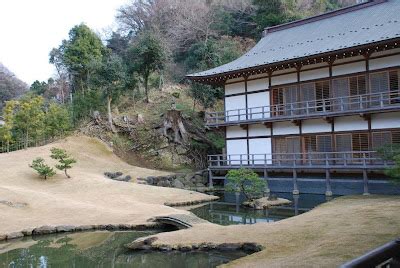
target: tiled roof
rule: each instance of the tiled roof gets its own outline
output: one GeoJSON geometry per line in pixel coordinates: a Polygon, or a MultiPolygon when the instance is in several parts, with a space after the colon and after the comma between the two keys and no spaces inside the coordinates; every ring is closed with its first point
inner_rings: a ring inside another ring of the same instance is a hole
{"type": "Polygon", "coordinates": [[[307,19],[279,26],[266,29],[264,37],[250,51],[239,58],[227,64],[205,71],[193,74],[187,75],[188,78],[195,78],[215,76],[238,71],[250,68],[270,65],[324,53],[331,52],[396,38],[400,38],[400,0],[371,0],[365,3],[307,19]]]}

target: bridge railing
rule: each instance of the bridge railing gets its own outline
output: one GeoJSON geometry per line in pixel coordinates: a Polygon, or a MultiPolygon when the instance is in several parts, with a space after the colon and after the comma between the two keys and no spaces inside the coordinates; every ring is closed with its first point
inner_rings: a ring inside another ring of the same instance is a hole
{"type": "Polygon", "coordinates": [[[347,96],[317,100],[306,101],[255,107],[244,109],[238,109],[215,112],[206,112],[206,125],[216,125],[234,122],[242,122],[250,120],[254,121],[258,120],[265,121],[281,118],[282,119],[289,118],[289,119],[306,117],[312,115],[321,115],[326,116],[330,114],[343,114],[351,112],[363,112],[371,110],[391,108],[394,107],[400,107],[400,91],[392,92],[374,93],[351,96],[347,96]]]}
{"type": "Polygon", "coordinates": [[[297,153],[282,153],[260,154],[245,154],[213,155],[208,155],[208,163],[210,168],[227,167],[261,167],[284,168],[313,168],[317,167],[330,168],[368,168],[373,166],[375,168],[385,168],[393,165],[392,161],[385,159],[376,151],[350,151],[346,152],[319,152],[297,153]]]}
{"type": "Polygon", "coordinates": [[[341,268],[352,268],[375,267],[385,268],[396,267],[400,267],[400,237],[398,239],[390,242],[369,252],[364,255],[357,258],[342,265],[341,268]]]}

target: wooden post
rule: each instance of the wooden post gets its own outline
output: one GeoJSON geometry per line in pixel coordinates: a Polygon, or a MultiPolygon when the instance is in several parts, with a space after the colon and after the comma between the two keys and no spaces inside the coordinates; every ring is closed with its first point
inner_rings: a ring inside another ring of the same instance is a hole
{"type": "Polygon", "coordinates": [[[332,196],[333,194],[331,188],[330,174],[330,170],[328,169],[326,169],[326,191],[325,195],[328,196],[332,196]]]}
{"type": "Polygon", "coordinates": [[[209,177],[209,188],[212,189],[213,187],[213,177],[211,169],[208,169],[209,177]]]}
{"type": "Polygon", "coordinates": [[[268,172],[266,168],[264,170],[264,178],[266,185],[264,191],[264,195],[265,197],[269,197],[270,191],[270,190],[268,182],[268,172]]]}
{"type": "Polygon", "coordinates": [[[300,214],[299,213],[298,208],[299,195],[297,194],[298,195],[293,195],[294,206],[295,214],[296,215],[300,214]]]}
{"type": "Polygon", "coordinates": [[[297,170],[295,169],[293,169],[293,184],[294,188],[293,191],[293,195],[299,195],[299,193],[297,181],[297,170]]]}
{"type": "Polygon", "coordinates": [[[362,194],[366,195],[369,195],[368,182],[368,178],[367,169],[363,169],[363,179],[364,189],[364,193],[362,194]]]}
{"type": "Polygon", "coordinates": [[[236,213],[239,213],[240,205],[240,192],[235,192],[235,199],[236,203],[235,201],[236,209],[236,213]]]}

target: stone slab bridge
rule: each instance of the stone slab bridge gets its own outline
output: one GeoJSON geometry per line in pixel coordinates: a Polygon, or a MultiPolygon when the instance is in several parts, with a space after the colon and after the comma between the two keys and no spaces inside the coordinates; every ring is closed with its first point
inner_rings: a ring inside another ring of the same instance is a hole
{"type": "Polygon", "coordinates": [[[200,224],[209,223],[209,222],[198,217],[192,214],[171,214],[173,215],[161,216],[155,217],[154,221],[158,223],[172,225],[180,229],[185,229],[193,227],[193,225],[200,224]]]}

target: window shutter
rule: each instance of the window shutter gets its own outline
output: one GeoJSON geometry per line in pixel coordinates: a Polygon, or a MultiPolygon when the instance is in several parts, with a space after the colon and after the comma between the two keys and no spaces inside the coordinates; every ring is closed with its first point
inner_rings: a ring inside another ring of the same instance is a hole
{"type": "Polygon", "coordinates": [[[347,152],[352,150],[352,147],[351,134],[337,134],[336,136],[335,134],[336,144],[336,151],[339,152],[347,152]]]}
{"type": "Polygon", "coordinates": [[[332,136],[330,135],[319,135],[315,138],[317,138],[317,151],[320,152],[332,152],[332,136]]]}
{"type": "Polygon", "coordinates": [[[369,145],[368,134],[366,133],[355,133],[353,134],[352,135],[352,150],[355,151],[368,151],[369,149],[369,145]]]}
{"type": "Polygon", "coordinates": [[[371,85],[371,93],[379,93],[388,92],[389,90],[389,86],[388,79],[389,81],[388,73],[386,72],[382,72],[380,73],[374,73],[370,75],[371,85]]]}
{"type": "Polygon", "coordinates": [[[373,150],[376,150],[386,145],[391,143],[391,133],[389,132],[374,132],[376,133],[372,133],[372,146],[373,150]]]}

